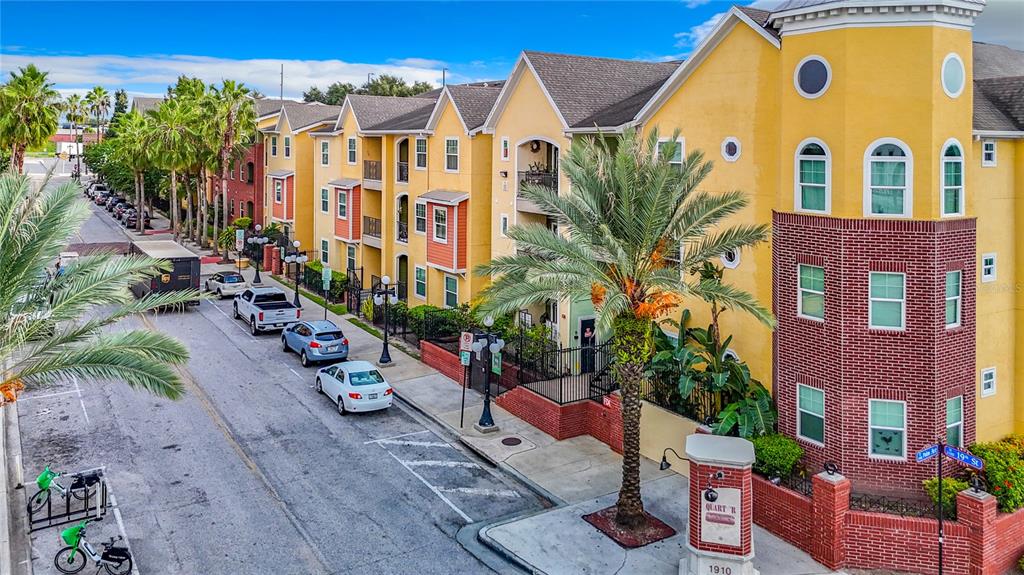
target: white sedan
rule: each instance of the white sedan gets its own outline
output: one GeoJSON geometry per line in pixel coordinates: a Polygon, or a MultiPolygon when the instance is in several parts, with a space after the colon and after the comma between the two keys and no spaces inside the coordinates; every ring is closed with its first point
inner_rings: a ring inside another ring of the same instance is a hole
{"type": "Polygon", "coordinates": [[[336,402],[340,415],[346,415],[350,412],[363,412],[381,410],[390,407],[393,401],[393,390],[384,377],[371,362],[363,361],[351,361],[325,367],[318,370],[316,380],[316,390],[320,393],[326,394],[331,400],[336,402]]]}
{"type": "Polygon", "coordinates": [[[212,275],[205,283],[206,291],[211,292],[215,292],[219,298],[227,297],[231,297],[248,289],[250,285],[240,273],[236,272],[219,272],[212,275]]]}

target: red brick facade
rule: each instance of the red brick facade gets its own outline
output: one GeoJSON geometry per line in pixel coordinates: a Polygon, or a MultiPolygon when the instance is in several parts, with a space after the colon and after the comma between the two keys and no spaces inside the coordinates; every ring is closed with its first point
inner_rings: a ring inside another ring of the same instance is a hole
{"type": "Polygon", "coordinates": [[[851,220],[827,217],[776,213],[773,219],[773,310],[778,320],[774,343],[774,385],[781,432],[797,438],[797,383],[825,390],[825,447],[801,439],[809,469],[820,470],[825,461],[835,462],[859,491],[899,490],[920,494],[922,480],[935,474],[933,466],[913,464],[913,453],[946,436],[945,399],[963,396],[963,443],[968,446],[975,438],[975,219],[935,221],[851,220]],[[868,399],[883,399],[905,401],[906,462],[869,457],[868,399]],[[869,330],[869,273],[874,271],[905,272],[905,323],[902,331],[869,330]],[[824,322],[802,318],[797,315],[799,263],[824,268],[825,302],[824,322]],[[961,270],[961,321],[958,328],[945,327],[945,274],[953,270],[961,270]]]}
{"type": "MultiPolygon", "coordinates": [[[[260,143],[250,148],[229,174],[227,181],[227,195],[230,218],[247,217],[252,218],[254,223],[259,223],[263,221],[264,209],[264,179],[263,145],[260,143]]],[[[219,197],[222,182],[220,174],[210,175],[211,186],[213,193],[219,197]]]]}
{"type": "Polygon", "coordinates": [[[717,465],[702,464],[690,461],[689,500],[689,544],[696,549],[735,556],[748,556],[753,550],[753,546],[750,525],[750,519],[753,512],[751,474],[750,467],[739,469],[717,465]],[[712,486],[716,489],[728,488],[740,490],[741,509],[740,514],[740,546],[736,547],[719,543],[709,543],[701,540],[701,506],[710,504],[704,500],[703,494],[708,486],[708,481],[711,475],[719,472],[723,473],[723,477],[714,479],[712,486]]]}

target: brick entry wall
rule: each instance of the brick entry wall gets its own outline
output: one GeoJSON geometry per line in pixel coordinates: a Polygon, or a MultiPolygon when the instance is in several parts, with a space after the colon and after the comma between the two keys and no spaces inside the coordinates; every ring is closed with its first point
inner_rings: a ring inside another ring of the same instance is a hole
{"type": "Polygon", "coordinates": [[[933,466],[913,464],[913,453],[945,436],[945,401],[958,395],[963,397],[963,441],[966,446],[975,441],[975,343],[976,243],[974,219],[931,221],[846,219],[775,212],[773,219],[773,309],[778,321],[774,342],[774,386],[779,416],[779,431],[802,442],[808,468],[818,470],[826,460],[837,463],[842,473],[854,481],[856,491],[903,491],[921,495],[921,481],[934,474],[933,466]],[[906,460],[894,461],[869,456],[868,399],[896,400],[906,402],[906,460]],[[874,272],[905,272],[905,328],[899,332],[869,329],[869,273],[874,272]],[[797,388],[798,383],[825,391],[825,440],[823,446],[797,438],[797,388]],[[823,267],[825,276],[825,321],[802,318],[797,313],[799,264],[823,267]],[[957,328],[945,328],[945,274],[954,270],[961,270],[961,323],[957,328]]]}

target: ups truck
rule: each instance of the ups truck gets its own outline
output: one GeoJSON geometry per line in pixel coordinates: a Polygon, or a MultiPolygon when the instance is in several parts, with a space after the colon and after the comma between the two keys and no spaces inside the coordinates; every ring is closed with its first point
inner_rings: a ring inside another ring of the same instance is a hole
{"type": "MultiPolygon", "coordinates": [[[[137,298],[141,298],[151,293],[161,293],[193,289],[199,292],[201,267],[199,256],[174,241],[166,240],[156,240],[152,241],[134,241],[130,252],[167,262],[170,267],[147,281],[134,285],[132,291],[137,298]]],[[[199,298],[188,301],[188,305],[199,305],[199,298]]]]}

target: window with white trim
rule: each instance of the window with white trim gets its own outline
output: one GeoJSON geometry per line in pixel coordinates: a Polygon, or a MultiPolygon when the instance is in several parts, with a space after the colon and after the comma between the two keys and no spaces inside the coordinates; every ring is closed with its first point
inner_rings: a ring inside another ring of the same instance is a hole
{"type": "Polygon", "coordinates": [[[329,264],[329,241],[326,239],[321,239],[320,246],[320,259],[321,263],[325,264],[329,264]]]}
{"type": "Polygon", "coordinates": [[[802,264],[798,266],[798,315],[802,317],[817,320],[824,320],[824,307],[825,303],[824,284],[824,268],[817,266],[802,264]]]}
{"type": "Polygon", "coordinates": [[[796,210],[819,213],[828,213],[830,209],[830,155],[828,150],[822,142],[813,141],[802,144],[798,151],[796,162],[796,210]]]}
{"type": "Polygon", "coordinates": [[[282,194],[283,196],[282,188],[283,188],[281,180],[275,179],[274,183],[275,203],[282,203],[282,194]]]}
{"type": "Polygon", "coordinates": [[[891,329],[900,330],[904,329],[905,315],[905,273],[871,272],[869,282],[869,327],[876,329],[891,329]]]}
{"type": "Polygon", "coordinates": [[[235,180],[235,175],[234,168],[235,167],[231,166],[228,171],[229,179],[231,180],[235,180]]]}
{"type": "Polygon", "coordinates": [[[445,138],[445,171],[451,172],[455,172],[459,171],[459,138],[445,138]]]}
{"type": "Polygon", "coordinates": [[[945,278],[945,326],[948,328],[960,326],[961,321],[961,279],[962,273],[959,271],[947,271],[945,278]]]}
{"type": "Polygon", "coordinates": [[[872,148],[867,159],[865,179],[867,199],[867,215],[911,217],[912,165],[910,155],[905,147],[891,140],[885,140],[872,148]]]}
{"type": "Polygon", "coordinates": [[[355,246],[349,245],[347,248],[347,270],[354,270],[357,266],[357,254],[355,246]]]}
{"type": "Polygon", "coordinates": [[[349,137],[347,141],[347,162],[351,165],[355,165],[357,161],[357,146],[355,137],[349,137]]]}
{"type": "Polygon", "coordinates": [[[906,404],[901,401],[880,400],[872,399],[869,402],[869,455],[876,457],[898,459],[904,459],[906,451],[906,404]]]}
{"type": "Polygon", "coordinates": [[[414,267],[414,295],[419,298],[426,299],[427,293],[427,271],[425,267],[419,266],[418,265],[414,267]]]}
{"type": "Polygon", "coordinates": [[[414,230],[416,233],[425,234],[427,226],[427,207],[425,203],[417,202],[414,207],[414,230]]]}
{"type": "Polygon", "coordinates": [[[347,219],[347,191],[339,189],[337,192],[337,217],[341,219],[347,219]]]}
{"type": "Polygon", "coordinates": [[[320,208],[323,213],[329,213],[329,192],[327,188],[321,188],[320,193],[320,208]]]}
{"type": "Polygon", "coordinates": [[[284,158],[291,158],[291,140],[289,136],[284,136],[283,142],[284,144],[284,158]]]}
{"type": "Polygon", "coordinates": [[[995,167],[997,164],[997,148],[996,141],[992,140],[982,140],[982,167],[995,167]]]}
{"type": "Polygon", "coordinates": [[[500,219],[500,232],[503,237],[506,237],[508,229],[509,223],[509,217],[505,214],[501,214],[500,219]]]}
{"type": "Polygon", "coordinates": [[[447,219],[448,213],[447,208],[439,206],[435,206],[433,210],[433,219],[434,223],[433,230],[433,240],[440,243],[447,243],[447,238],[448,224],[447,219]]]}
{"type": "Polygon", "coordinates": [[[997,278],[997,258],[996,253],[987,253],[982,255],[981,260],[981,278],[982,282],[987,283],[995,281],[997,278]]]}
{"type": "Polygon", "coordinates": [[[276,157],[278,152],[278,140],[277,136],[271,136],[271,155],[276,157]]]}
{"type": "Polygon", "coordinates": [[[321,157],[321,166],[329,166],[329,141],[323,140],[320,147],[321,157]]]}
{"type": "Polygon", "coordinates": [[[957,396],[946,400],[946,444],[960,448],[963,444],[963,396],[957,396]]]}
{"type": "Polygon", "coordinates": [[[994,367],[986,368],[981,371],[981,396],[985,398],[996,394],[997,373],[995,366],[994,367]]]}
{"type": "Polygon", "coordinates": [[[500,159],[503,161],[508,161],[510,157],[510,142],[508,137],[502,137],[500,146],[500,159]]]}
{"type": "Polygon", "coordinates": [[[669,139],[659,139],[657,146],[657,154],[659,158],[666,157],[669,164],[679,171],[682,171],[683,167],[684,149],[685,143],[683,138],[678,138],[673,142],[676,144],[671,157],[667,156],[667,152],[664,151],[673,141],[669,139]]]}
{"type": "Polygon", "coordinates": [[[959,144],[954,142],[948,144],[943,151],[942,160],[942,196],[941,200],[943,216],[963,215],[964,211],[964,187],[963,156],[959,144]]]}
{"type": "Polygon", "coordinates": [[[453,276],[445,275],[445,284],[444,303],[446,308],[454,308],[458,306],[458,280],[453,276]]]}
{"type": "Polygon", "coordinates": [[[824,444],[825,438],[825,394],[823,390],[801,384],[798,384],[797,427],[797,436],[817,444],[824,444]]]}
{"type": "Polygon", "coordinates": [[[428,150],[427,149],[427,138],[415,138],[415,165],[416,169],[425,169],[427,165],[428,150]]]}

